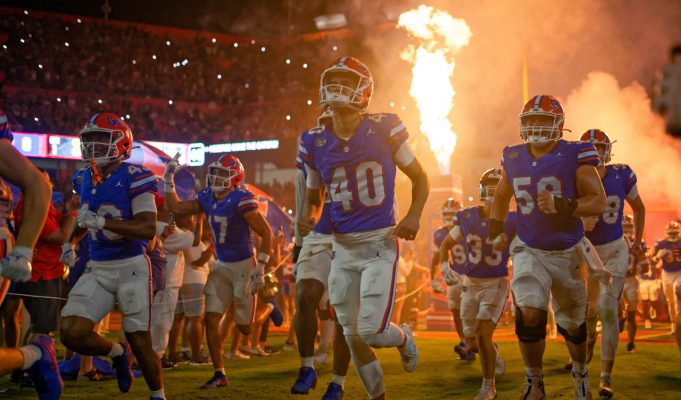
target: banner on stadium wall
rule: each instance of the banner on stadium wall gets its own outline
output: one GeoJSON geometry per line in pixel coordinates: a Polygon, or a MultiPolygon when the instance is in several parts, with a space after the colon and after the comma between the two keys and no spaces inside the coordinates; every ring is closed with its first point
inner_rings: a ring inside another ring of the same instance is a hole
{"type": "MultiPolygon", "coordinates": [[[[280,146],[279,140],[261,140],[263,141],[235,142],[206,145],[202,143],[182,143],[151,141],[143,141],[171,156],[180,153],[180,164],[192,166],[201,166],[205,164],[206,154],[210,153],[214,154],[270,150],[277,150],[280,146]]],[[[16,149],[27,157],[69,160],[81,160],[80,141],[78,137],[58,134],[52,134],[13,132],[14,137],[13,144],[16,149]]]]}

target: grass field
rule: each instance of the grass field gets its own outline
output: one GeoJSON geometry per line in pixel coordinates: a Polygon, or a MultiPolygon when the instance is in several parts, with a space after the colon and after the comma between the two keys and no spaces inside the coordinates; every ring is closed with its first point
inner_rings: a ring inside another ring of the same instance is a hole
{"type": "MultiPolygon", "coordinates": [[[[169,400],[190,399],[320,399],[331,377],[331,367],[325,364],[317,368],[319,379],[318,387],[307,397],[290,396],[289,388],[296,376],[299,363],[296,352],[283,352],[275,356],[241,361],[226,361],[226,369],[231,382],[229,387],[210,391],[202,391],[197,388],[212,375],[212,368],[183,365],[172,371],[165,371],[165,390],[169,400]]],[[[480,384],[480,369],[478,361],[471,363],[457,360],[452,351],[453,340],[440,333],[423,333],[417,338],[420,354],[418,369],[410,374],[403,373],[396,349],[385,349],[377,352],[383,367],[388,397],[392,399],[472,399],[480,384]]],[[[620,345],[614,376],[616,399],[681,399],[681,370],[679,352],[662,326],[657,332],[646,331],[648,338],[639,341],[636,354],[627,354],[620,345]]],[[[524,371],[518,348],[510,329],[499,331],[499,347],[506,362],[506,374],[497,378],[498,399],[517,399],[524,379],[524,371]]],[[[574,399],[572,383],[569,373],[563,370],[567,355],[563,342],[549,341],[545,358],[545,381],[548,399],[561,398],[574,399]]],[[[118,392],[115,381],[99,383],[83,383],[67,382],[62,399],[147,399],[148,391],[143,379],[137,379],[130,393],[124,395],[118,392]]],[[[33,399],[35,395],[32,389],[19,389],[5,377],[0,379],[0,386],[9,389],[4,393],[0,393],[0,399],[33,399]]],[[[346,399],[366,399],[365,394],[352,368],[346,383],[346,399]]],[[[596,395],[599,346],[591,366],[591,385],[596,395]]],[[[285,338],[280,335],[272,335],[271,340],[274,347],[281,347],[285,338]]],[[[59,355],[64,351],[60,344],[59,355]]]]}

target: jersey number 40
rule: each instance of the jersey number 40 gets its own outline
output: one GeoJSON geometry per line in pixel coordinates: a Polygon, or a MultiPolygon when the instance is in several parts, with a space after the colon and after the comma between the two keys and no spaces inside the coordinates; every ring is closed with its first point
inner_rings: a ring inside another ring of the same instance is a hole
{"type": "Polygon", "coordinates": [[[339,167],[335,168],[329,190],[332,202],[341,202],[344,211],[351,211],[354,203],[357,199],[364,207],[371,207],[381,205],[385,198],[385,191],[383,173],[383,169],[381,165],[374,161],[366,161],[359,164],[354,168],[339,167]],[[356,187],[350,187],[348,179],[348,173],[355,175],[356,187]]]}

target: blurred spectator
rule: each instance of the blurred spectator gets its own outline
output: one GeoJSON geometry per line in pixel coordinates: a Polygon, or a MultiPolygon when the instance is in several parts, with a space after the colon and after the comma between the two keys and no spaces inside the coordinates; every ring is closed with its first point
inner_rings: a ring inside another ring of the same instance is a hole
{"type": "Polygon", "coordinates": [[[670,63],[664,67],[662,77],[655,89],[653,104],[657,112],[664,116],[666,123],[667,132],[674,136],[681,137],[681,44],[672,47],[670,63]]]}

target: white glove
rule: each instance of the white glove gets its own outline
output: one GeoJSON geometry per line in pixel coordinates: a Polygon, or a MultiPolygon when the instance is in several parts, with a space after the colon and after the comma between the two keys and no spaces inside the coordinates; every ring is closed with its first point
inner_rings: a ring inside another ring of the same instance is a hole
{"type": "Polygon", "coordinates": [[[75,246],[71,242],[67,242],[62,245],[62,253],[59,261],[63,264],[67,265],[69,268],[73,268],[76,262],[76,257],[75,246]]]}
{"type": "Polygon", "coordinates": [[[588,239],[584,238],[583,237],[576,247],[578,253],[583,262],[587,265],[590,275],[607,286],[610,286],[612,281],[612,274],[606,270],[604,265],[600,259],[594,247],[588,239]]]}
{"type": "Polygon", "coordinates": [[[96,214],[92,211],[85,209],[81,209],[78,213],[77,219],[76,219],[78,226],[82,228],[86,228],[94,230],[103,230],[105,223],[105,218],[96,214]]]}
{"type": "Polygon", "coordinates": [[[445,283],[449,286],[453,286],[458,284],[460,280],[459,274],[458,274],[451,269],[447,261],[442,261],[440,267],[441,273],[444,279],[445,283]]]}
{"type": "Polygon", "coordinates": [[[173,159],[167,163],[164,171],[163,178],[166,184],[174,184],[174,176],[176,172],[180,169],[179,161],[179,152],[173,159]]]}
{"type": "Polygon", "coordinates": [[[23,246],[15,246],[6,258],[0,259],[0,275],[1,275],[13,281],[23,282],[28,281],[31,277],[32,268],[31,263],[32,255],[33,253],[31,249],[23,246]]]}
{"type": "Polygon", "coordinates": [[[251,293],[252,295],[256,294],[259,290],[263,288],[265,284],[264,278],[264,274],[265,264],[261,262],[258,262],[254,271],[251,276],[248,287],[251,289],[251,293]]]}
{"type": "Polygon", "coordinates": [[[440,279],[432,279],[431,282],[432,291],[435,293],[444,293],[441,286],[442,280],[440,279]]]}

